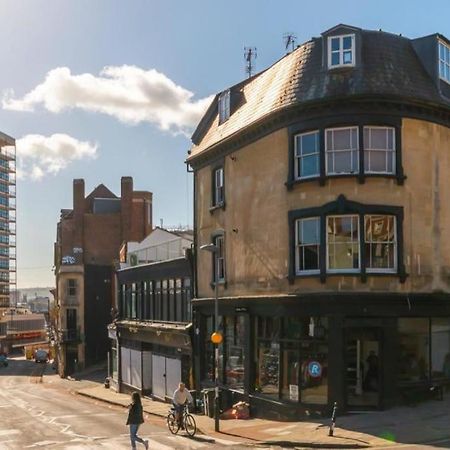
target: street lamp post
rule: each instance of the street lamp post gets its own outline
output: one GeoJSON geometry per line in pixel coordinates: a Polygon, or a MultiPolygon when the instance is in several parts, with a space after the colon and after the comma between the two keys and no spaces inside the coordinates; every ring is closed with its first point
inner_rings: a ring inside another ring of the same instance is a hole
{"type": "MultiPolygon", "coordinates": [[[[215,264],[215,277],[214,281],[215,287],[215,332],[211,336],[211,340],[215,347],[215,394],[214,409],[215,431],[220,432],[219,419],[219,345],[222,341],[222,336],[218,328],[219,323],[218,306],[218,290],[219,270],[219,266],[216,259],[215,264]]],[[[212,253],[214,259],[218,254],[220,248],[216,245],[211,243],[200,246],[200,249],[212,253]]]]}

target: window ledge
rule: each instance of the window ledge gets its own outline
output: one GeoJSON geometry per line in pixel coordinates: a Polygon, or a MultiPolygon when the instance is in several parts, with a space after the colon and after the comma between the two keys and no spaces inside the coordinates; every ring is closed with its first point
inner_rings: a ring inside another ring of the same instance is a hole
{"type": "MultiPolygon", "coordinates": [[[[218,286],[223,286],[224,289],[228,288],[227,287],[227,281],[225,280],[217,282],[218,286]]],[[[210,285],[211,289],[215,289],[216,284],[217,283],[213,281],[209,283],[211,284],[210,285]]]]}
{"type": "Polygon", "coordinates": [[[318,182],[321,186],[325,185],[327,181],[331,179],[348,178],[352,177],[357,178],[362,185],[364,183],[366,178],[377,178],[396,179],[398,185],[403,185],[407,177],[403,174],[365,173],[363,174],[355,173],[350,174],[340,174],[320,176],[297,179],[290,179],[285,182],[285,186],[286,186],[288,190],[292,190],[295,185],[300,184],[311,182],[318,182]]]}
{"type": "Polygon", "coordinates": [[[209,212],[212,214],[215,211],[219,209],[225,210],[225,202],[221,202],[220,204],[214,205],[209,208],[209,212]]]}
{"type": "Polygon", "coordinates": [[[346,277],[360,277],[362,282],[367,282],[367,277],[398,277],[401,283],[405,282],[408,275],[404,270],[390,271],[380,272],[382,271],[372,272],[369,271],[363,272],[361,270],[357,271],[327,272],[323,273],[295,274],[292,276],[288,277],[290,284],[294,283],[295,279],[310,278],[319,278],[322,283],[326,282],[327,277],[337,277],[341,276],[346,277]]]}

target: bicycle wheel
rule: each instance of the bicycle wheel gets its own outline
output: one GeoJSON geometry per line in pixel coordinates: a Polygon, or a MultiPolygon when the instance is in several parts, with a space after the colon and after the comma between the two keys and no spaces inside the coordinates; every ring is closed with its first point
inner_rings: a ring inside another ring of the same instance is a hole
{"type": "Polygon", "coordinates": [[[193,436],[195,435],[196,431],[196,423],[194,417],[190,414],[186,414],[184,417],[184,426],[187,434],[192,437],[193,436]]]}
{"type": "Polygon", "coordinates": [[[170,412],[167,417],[167,425],[169,429],[172,434],[177,434],[179,430],[179,425],[177,421],[174,413],[170,412]]]}

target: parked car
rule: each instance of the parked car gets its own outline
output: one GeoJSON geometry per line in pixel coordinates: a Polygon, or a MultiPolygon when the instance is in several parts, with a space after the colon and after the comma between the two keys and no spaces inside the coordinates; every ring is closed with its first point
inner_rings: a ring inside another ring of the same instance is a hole
{"type": "Polygon", "coordinates": [[[5,367],[9,366],[8,365],[8,360],[6,354],[2,353],[1,355],[0,353],[0,366],[3,365],[5,367]]]}
{"type": "Polygon", "coordinates": [[[42,349],[38,349],[35,353],[35,362],[38,363],[42,362],[43,363],[47,363],[48,361],[48,353],[46,350],[42,349]]]}

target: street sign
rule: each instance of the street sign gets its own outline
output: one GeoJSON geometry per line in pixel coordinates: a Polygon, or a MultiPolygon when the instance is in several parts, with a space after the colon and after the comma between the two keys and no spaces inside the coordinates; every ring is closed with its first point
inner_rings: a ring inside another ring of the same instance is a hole
{"type": "Polygon", "coordinates": [[[320,363],[316,361],[310,361],[308,365],[308,372],[311,378],[317,378],[321,377],[322,373],[322,367],[320,363]]]}

